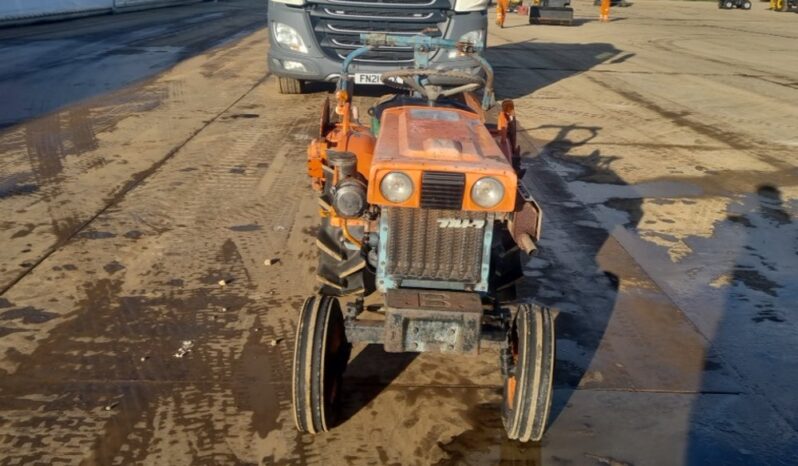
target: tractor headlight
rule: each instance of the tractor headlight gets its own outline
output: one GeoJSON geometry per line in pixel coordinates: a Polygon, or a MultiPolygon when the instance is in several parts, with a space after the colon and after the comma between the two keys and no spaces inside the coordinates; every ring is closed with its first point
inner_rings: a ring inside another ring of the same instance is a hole
{"type": "Polygon", "coordinates": [[[294,28],[283,23],[275,22],[272,27],[275,40],[281,45],[295,52],[302,53],[308,53],[308,50],[302,38],[294,28]]]}
{"type": "Polygon", "coordinates": [[[400,172],[390,172],[381,179],[380,186],[380,191],[383,197],[394,203],[402,203],[409,199],[413,192],[413,183],[409,176],[400,172]]]}
{"type": "Polygon", "coordinates": [[[504,196],[504,185],[498,180],[491,177],[483,177],[474,184],[471,190],[471,197],[476,204],[483,208],[491,208],[500,203],[504,196]]]}
{"type": "MultiPolygon", "coordinates": [[[[472,44],[476,47],[480,47],[484,41],[484,30],[474,30],[462,35],[458,40],[458,42],[467,42],[472,44]]],[[[459,51],[455,49],[451,49],[448,53],[448,58],[451,59],[457,58],[459,51]]]]}

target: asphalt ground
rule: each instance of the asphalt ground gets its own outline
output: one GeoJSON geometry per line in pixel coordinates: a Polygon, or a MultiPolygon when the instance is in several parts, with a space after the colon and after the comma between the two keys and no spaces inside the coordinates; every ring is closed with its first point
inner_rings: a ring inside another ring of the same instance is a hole
{"type": "MultiPolygon", "coordinates": [[[[317,131],[320,106],[330,88],[319,86],[310,95],[282,96],[267,68],[266,12],[262,1],[236,0],[0,30],[0,432],[0,464],[788,464],[798,459],[797,332],[798,273],[797,176],[798,130],[798,15],[766,11],[766,3],[755,3],[753,11],[718,10],[714,3],[646,1],[613,10],[610,24],[599,23],[592,2],[576,2],[577,24],[571,28],[531,26],[512,14],[505,29],[490,28],[487,56],[497,71],[498,96],[516,100],[527,181],[546,212],[540,254],[527,262],[521,295],[558,308],[556,392],[549,430],[540,445],[506,441],[499,414],[501,381],[495,352],[468,359],[434,354],[386,354],[377,347],[356,347],[346,374],[342,424],[326,435],[297,434],[290,413],[290,365],[298,305],[314,290],[316,203],[305,174],[305,147],[317,131]]],[[[364,88],[356,100],[363,110],[376,93],[364,88]]]]}

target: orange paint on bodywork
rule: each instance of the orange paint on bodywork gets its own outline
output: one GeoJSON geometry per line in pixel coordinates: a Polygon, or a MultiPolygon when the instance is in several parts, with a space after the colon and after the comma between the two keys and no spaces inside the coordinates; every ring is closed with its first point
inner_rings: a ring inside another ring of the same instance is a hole
{"type": "Polygon", "coordinates": [[[314,189],[321,190],[324,182],[324,168],[327,158],[327,151],[346,151],[354,153],[357,159],[357,170],[367,181],[369,173],[375,144],[375,139],[368,128],[360,125],[351,125],[348,134],[339,126],[328,133],[324,139],[314,139],[308,147],[307,155],[308,174],[311,178],[314,189]]]}
{"type": "Polygon", "coordinates": [[[509,212],[514,211],[517,186],[517,177],[506,155],[499,146],[478,115],[454,108],[412,106],[386,109],[382,114],[381,130],[370,166],[368,193],[368,202],[373,204],[412,207],[420,207],[420,188],[422,171],[457,172],[466,174],[466,182],[462,209],[472,211],[486,211],[509,212]],[[381,195],[379,188],[382,178],[391,171],[400,171],[408,175],[414,183],[414,191],[409,200],[399,204],[391,203],[381,195]],[[473,184],[484,176],[492,176],[503,184],[505,191],[504,197],[498,205],[489,209],[482,208],[471,200],[470,194],[473,184]]]}
{"type": "Polygon", "coordinates": [[[308,158],[307,163],[308,175],[311,177],[313,189],[319,191],[322,189],[323,171],[323,160],[327,145],[323,140],[316,139],[312,141],[308,148],[307,152],[308,158]]]}

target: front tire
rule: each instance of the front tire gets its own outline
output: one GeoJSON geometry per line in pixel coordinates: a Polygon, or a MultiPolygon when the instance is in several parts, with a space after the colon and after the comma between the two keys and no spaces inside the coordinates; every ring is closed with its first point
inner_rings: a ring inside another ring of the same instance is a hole
{"type": "Polygon", "coordinates": [[[303,82],[297,79],[284,77],[278,77],[279,89],[281,94],[302,94],[304,89],[303,82]]]}
{"type": "Polygon", "coordinates": [[[742,9],[746,10],[750,10],[752,7],[752,5],[750,1],[745,1],[742,5],[742,9]]]}
{"type": "Polygon", "coordinates": [[[299,316],[292,369],[292,401],[295,424],[300,432],[317,433],[326,431],[333,427],[336,417],[343,376],[351,351],[351,345],[346,339],[343,317],[338,300],[332,297],[317,295],[307,299],[303,305],[299,316]]]}
{"type": "Polygon", "coordinates": [[[523,442],[540,441],[544,433],[551,403],[555,354],[555,336],[553,315],[549,309],[536,305],[523,304],[519,308],[508,336],[511,366],[504,380],[502,411],[502,420],[509,438],[523,442]]]}

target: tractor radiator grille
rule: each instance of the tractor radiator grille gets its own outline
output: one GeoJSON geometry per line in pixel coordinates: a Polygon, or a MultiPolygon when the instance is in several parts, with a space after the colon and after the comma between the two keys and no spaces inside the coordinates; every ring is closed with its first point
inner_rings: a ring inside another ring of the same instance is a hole
{"type": "Polygon", "coordinates": [[[483,248],[483,242],[487,228],[493,228],[485,212],[466,212],[458,210],[395,208],[384,208],[383,213],[386,217],[389,230],[386,251],[385,275],[401,281],[405,279],[439,281],[446,281],[469,284],[478,284],[481,279],[483,248]]]}
{"type": "Polygon", "coordinates": [[[423,209],[461,209],[465,184],[465,175],[462,173],[450,172],[423,172],[422,177],[420,202],[423,209]]]}

